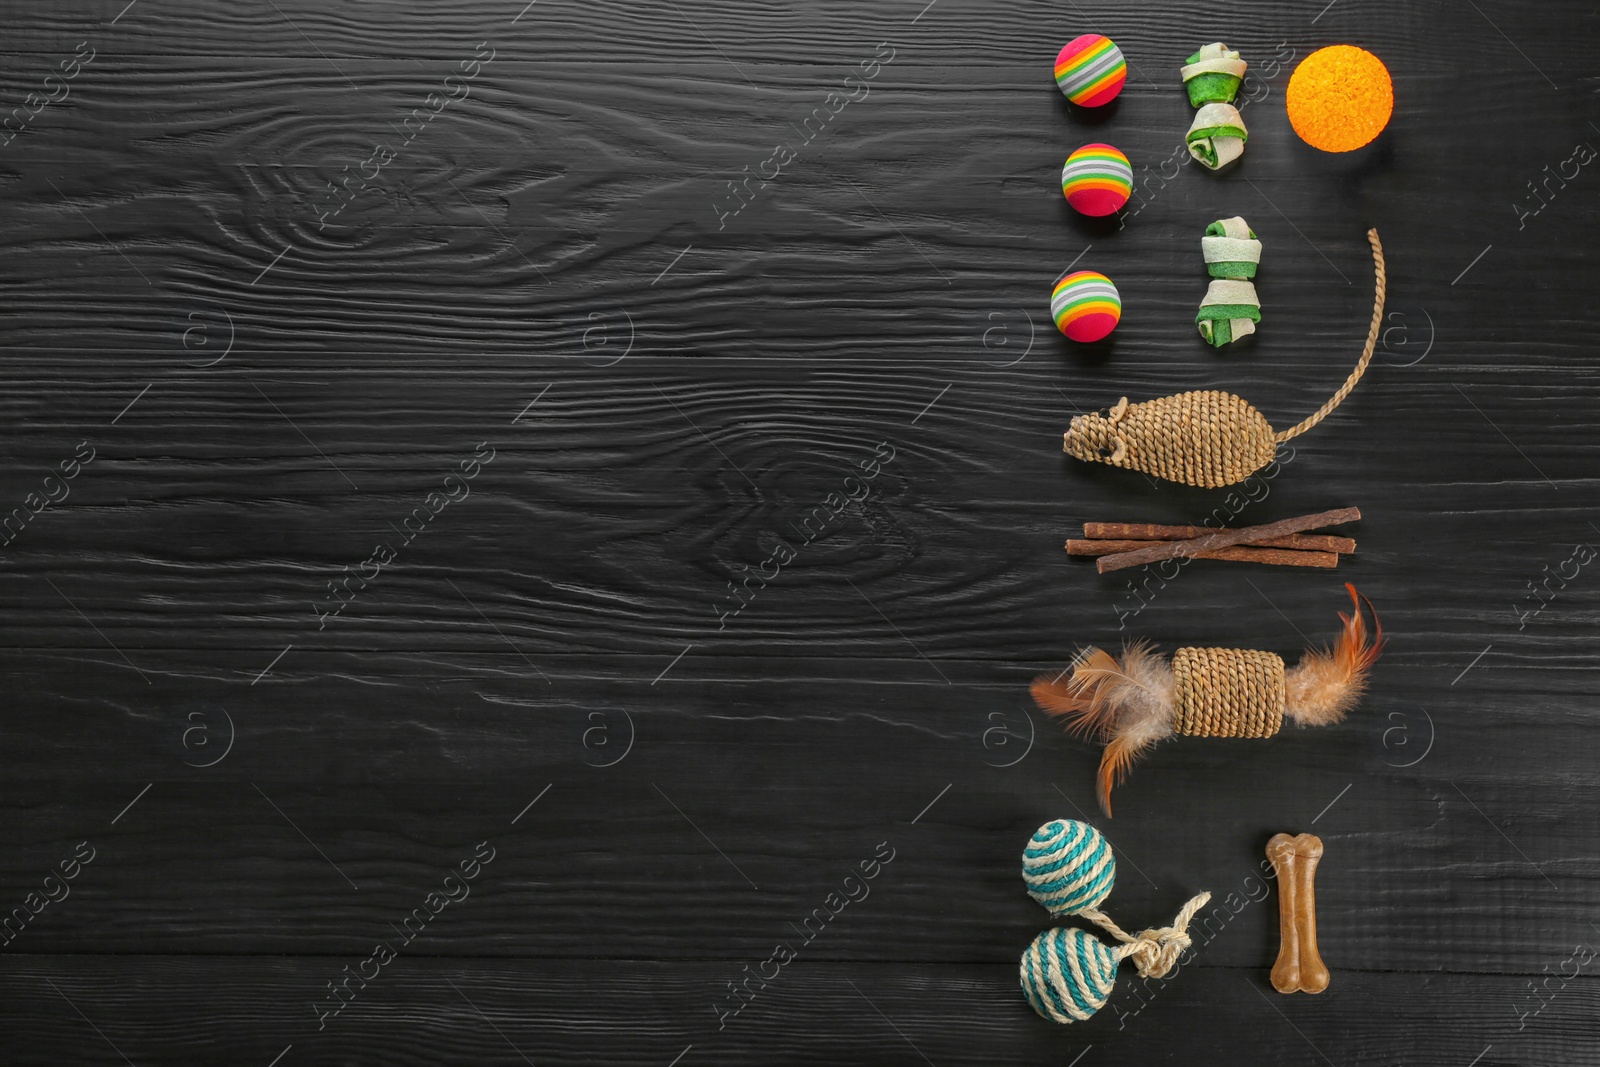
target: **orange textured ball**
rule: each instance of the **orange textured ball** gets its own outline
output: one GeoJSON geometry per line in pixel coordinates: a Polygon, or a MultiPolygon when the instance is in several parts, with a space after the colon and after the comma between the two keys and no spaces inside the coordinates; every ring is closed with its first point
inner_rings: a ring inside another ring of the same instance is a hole
{"type": "Polygon", "coordinates": [[[1327,152],[1349,152],[1370,143],[1387,125],[1394,109],[1392,78],[1382,61],[1371,53],[1352,45],[1336,45],[1317,50],[1300,63],[1292,75],[1286,93],[1286,107],[1291,124],[1298,135],[1310,145],[1327,152]]]}

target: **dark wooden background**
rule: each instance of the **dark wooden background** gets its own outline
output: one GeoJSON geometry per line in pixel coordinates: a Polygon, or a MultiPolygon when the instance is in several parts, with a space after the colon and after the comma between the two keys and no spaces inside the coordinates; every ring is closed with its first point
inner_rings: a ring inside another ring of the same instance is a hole
{"type": "Polygon", "coordinates": [[[1579,2],[854,2],[185,0],[5,3],[0,98],[28,128],[0,150],[4,292],[0,515],[27,505],[82,442],[96,457],[0,550],[5,706],[0,911],[21,907],[82,841],[96,858],[0,950],[0,1060],[7,1064],[953,1064],[1284,1063],[1455,1065],[1600,1063],[1596,716],[1597,527],[1596,202],[1596,10],[1579,2]],[[1197,562],[1170,583],[1065,559],[1060,541],[1086,519],[1198,522],[1226,497],[1064,460],[1058,436],[1075,410],[1206,386],[1238,391],[1283,426],[1316,408],[1353,365],[1370,308],[1369,225],[1388,248],[1391,316],[1372,372],[1337,414],[1302,440],[1245,520],[1358,504],[1360,553],[1334,573],[1197,562]],[[1025,684],[1087,642],[1219,643],[1297,652],[1334,634],[1348,578],[1372,598],[1392,639],[1367,701],[1343,725],[1252,743],[1172,741],[1135,770],[1109,823],[1092,806],[1096,751],[1031,712],[1025,684]],[[1017,878],[1026,836],[1055,816],[1095,817],[1122,860],[1110,912],[1128,927],[1165,922],[1193,892],[1246,893],[1272,832],[1313,830],[1326,840],[1318,912],[1333,985],[1322,997],[1279,997],[1266,982],[1277,944],[1276,896],[1221,915],[1174,980],[1144,989],[1127,967],[1107,1010],[1070,1029],[1037,1019],[1017,991],[1016,957],[1048,921],[1017,878]],[[1372,48],[1394,72],[1398,111],[1378,143],[1350,156],[1319,155],[1292,137],[1281,102],[1295,60],[1338,41],[1372,48]],[[1221,176],[1171,164],[1191,116],[1176,69],[1195,46],[1220,38],[1252,60],[1246,158],[1221,176]],[[1243,213],[1265,241],[1260,336],[1217,355],[1194,336],[1203,225],[1243,213]],[[494,862],[322,1030],[313,1006],[484,840],[494,862]],[[1073,216],[1056,186],[1066,153],[1101,138],[1130,154],[1141,188],[1124,230],[1073,216]],[[1058,46],[1090,29],[1114,36],[1135,68],[1105,114],[1073,114],[1049,77],[1058,46]],[[1073,348],[1049,323],[1050,283],[1073,262],[1115,279],[1127,312],[1111,343],[1073,348]],[[792,530],[884,442],[892,453],[867,496],[806,545],[792,530]],[[894,861],[808,945],[794,928],[886,841],[894,861]],[[394,529],[485,441],[495,457],[409,546],[394,529]],[[398,557],[322,629],[312,606],[386,540],[398,557]],[[730,583],[771,557],[780,537],[798,554],[725,628],[730,583]],[[725,1026],[716,1011],[782,941],[799,956],[725,1026]],[[408,143],[402,120],[488,48],[495,58],[408,143]],[[719,212],[781,142],[797,156],[719,230],[719,212]],[[358,173],[380,143],[396,154],[336,218],[328,184],[358,173]],[[796,129],[835,90],[857,95],[807,144],[796,129]]]}

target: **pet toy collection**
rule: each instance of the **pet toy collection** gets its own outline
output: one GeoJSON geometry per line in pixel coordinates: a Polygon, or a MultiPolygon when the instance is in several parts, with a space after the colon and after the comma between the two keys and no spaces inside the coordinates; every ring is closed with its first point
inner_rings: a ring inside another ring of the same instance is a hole
{"type": "MultiPolygon", "coordinates": [[[[1098,774],[1099,805],[1109,819],[1112,790],[1151,746],[1173,736],[1265,739],[1279,732],[1286,719],[1301,727],[1335,725],[1358,705],[1384,644],[1383,628],[1371,603],[1348,582],[1351,609],[1331,647],[1307,649],[1292,667],[1270,650],[1183,646],[1167,657],[1147,641],[1131,640],[1117,653],[1087,646],[1064,671],[1035,679],[1031,695],[1042,710],[1104,746],[1098,774]]],[[[1144,978],[1165,977],[1192,943],[1186,929],[1210,892],[1193,895],[1169,926],[1128,935],[1099,909],[1115,882],[1115,861],[1108,841],[1087,822],[1057,819],[1040,826],[1024,850],[1022,872],[1029,894],[1055,917],[1087,919],[1119,942],[1116,948],[1078,927],[1057,927],[1037,936],[1021,958],[1019,984],[1036,1013],[1057,1023],[1084,1022],[1108,1002],[1120,962],[1129,959],[1144,978]]],[[[1379,336],[1386,294],[1386,267],[1378,232],[1367,231],[1374,264],[1374,307],[1363,351],[1346,380],[1316,412],[1281,432],[1244,398],[1217,390],[1195,391],[1077,414],[1062,438],[1066,455],[1204,489],[1236,485],[1272,463],[1280,445],[1317,426],[1350,395],[1368,368],[1379,336]]],[[[1083,539],[1067,541],[1069,555],[1097,557],[1099,572],[1167,560],[1205,559],[1330,568],[1356,549],[1350,538],[1309,532],[1361,518],[1353,507],[1250,527],[1178,526],[1113,522],[1085,524],[1083,539]]],[[[1378,57],[1351,45],[1336,45],[1311,53],[1293,72],[1284,99],[1292,130],[1321,152],[1351,152],[1372,142],[1388,124],[1394,105],[1390,75],[1378,57]]],[[[1218,353],[1257,333],[1263,317],[1255,283],[1264,244],[1248,221],[1236,215],[1209,222],[1199,243],[1209,281],[1194,321],[1200,339],[1218,353]]],[[[1278,833],[1266,846],[1279,885],[1281,950],[1270,981],[1279,992],[1323,993],[1331,979],[1317,947],[1313,880],[1324,846],[1314,835],[1278,833]]],[[[1195,115],[1183,141],[1191,158],[1212,173],[1236,165],[1250,136],[1234,102],[1249,68],[1241,54],[1216,41],[1189,54],[1179,73],[1195,115]]],[[[1062,192],[1071,209],[1094,218],[1116,215],[1133,195],[1133,164],[1117,146],[1096,141],[1073,150],[1062,171],[1062,192]]],[[[1069,270],[1051,289],[1051,316],[1072,343],[1098,343],[1117,329],[1127,309],[1113,280],[1096,269],[1069,270]]],[[[1057,85],[1074,108],[1103,108],[1117,98],[1126,84],[1128,64],[1120,47],[1103,35],[1085,33],[1061,49],[1054,68],[1057,85]]]]}

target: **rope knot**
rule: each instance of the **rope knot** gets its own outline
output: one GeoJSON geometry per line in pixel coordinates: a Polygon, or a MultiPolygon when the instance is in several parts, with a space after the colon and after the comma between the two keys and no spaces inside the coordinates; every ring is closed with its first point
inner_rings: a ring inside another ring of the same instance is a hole
{"type": "Polygon", "coordinates": [[[1186,930],[1195,913],[1212,898],[1209,891],[1197,895],[1184,905],[1169,927],[1151,928],[1130,936],[1099,910],[1086,910],[1082,914],[1102,927],[1124,944],[1114,952],[1118,960],[1131,958],[1137,971],[1143,977],[1164,978],[1176,965],[1180,957],[1193,943],[1186,930]]]}
{"type": "Polygon", "coordinates": [[[1119,951],[1126,958],[1131,958],[1139,974],[1144,977],[1161,978],[1168,974],[1181,956],[1191,946],[1191,940],[1187,934],[1174,928],[1162,928],[1142,931],[1134,941],[1119,951]]]}

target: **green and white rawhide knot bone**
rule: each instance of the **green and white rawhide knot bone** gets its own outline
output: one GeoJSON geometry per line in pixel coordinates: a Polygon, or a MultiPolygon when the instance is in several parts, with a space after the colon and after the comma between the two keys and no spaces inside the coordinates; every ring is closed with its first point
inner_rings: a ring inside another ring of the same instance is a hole
{"type": "Polygon", "coordinates": [[[1213,171],[1218,170],[1242,156],[1248,133],[1239,112],[1232,104],[1210,103],[1200,107],[1186,136],[1186,144],[1192,157],[1213,171]]]}
{"type": "Polygon", "coordinates": [[[1206,268],[1212,279],[1196,317],[1198,332],[1209,344],[1219,347],[1253,333],[1261,318],[1259,299],[1251,279],[1255,276],[1262,249],[1262,244],[1241,216],[1212,222],[1207,228],[1201,242],[1206,268]]]}
{"type": "Polygon", "coordinates": [[[1211,103],[1232,104],[1248,67],[1237,51],[1230,50],[1220,41],[1203,46],[1188,58],[1186,65],[1181,68],[1181,74],[1192,106],[1198,108],[1211,103]]]}
{"type": "Polygon", "coordinates": [[[1169,927],[1148,929],[1131,936],[1097,908],[1114,884],[1114,861],[1109,844],[1095,828],[1077,820],[1053,820],[1038,829],[1025,848],[1022,873],[1030,895],[1057,916],[1076,915],[1096,923],[1122,944],[1113,948],[1089,932],[1074,928],[1055,928],[1038,935],[1021,957],[1019,976],[1024,996],[1039,1015],[1061,1024],[1086,1020],[1105,1004],[1113,987],[1119,962],[1131,957],[1140,976],[1160,978],[1168,974],[1191,943],[1186,930],[1196,911],[1210,900],[1211,893],[1203,892],[1188,901],[1169,927]]]}

